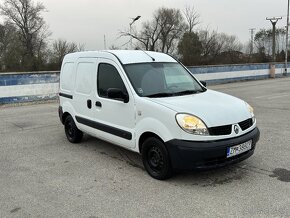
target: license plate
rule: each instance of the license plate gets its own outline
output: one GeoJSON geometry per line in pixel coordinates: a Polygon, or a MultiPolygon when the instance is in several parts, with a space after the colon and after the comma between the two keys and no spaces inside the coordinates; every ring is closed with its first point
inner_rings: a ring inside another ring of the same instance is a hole
{"type": "Polygon", "coordinates": [[[247,151],[251,149],[252,147],[252,140],[248,141],[239,145],[234,146],[227,148],[227,158],[228,158],[238,155],[247,151]]]}

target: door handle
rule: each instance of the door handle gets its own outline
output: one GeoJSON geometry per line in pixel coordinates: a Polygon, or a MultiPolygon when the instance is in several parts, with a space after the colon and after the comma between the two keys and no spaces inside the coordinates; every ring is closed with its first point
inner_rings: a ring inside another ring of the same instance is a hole
{"type": "Polygon", "coordinates": [[[102,107],[102,106],[101,102],[97,101],[95,104],[96,107],[102,107]]]}
{"type": "Polygon", "coordinates": [[[87,100],[87,106],[90,110],[92,107],[92,101],[91,100],[87,100]]]}

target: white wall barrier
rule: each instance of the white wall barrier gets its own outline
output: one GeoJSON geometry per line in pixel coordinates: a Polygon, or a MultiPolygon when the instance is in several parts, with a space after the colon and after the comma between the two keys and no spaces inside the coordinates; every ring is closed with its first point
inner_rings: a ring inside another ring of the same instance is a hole
{"type": "MultiPolygon", "coordinates": [[[[36,72],[14,73],[0,73],[0,104],[15,103],[34,101],[54,99],[57,99],[59,88],[59,71],[54,71],[52,72],[36,72]]],[[[211,66],[189,67],[188,68],[198,79],[207,81],[208,84],[215,84],[247,80],[253,80],[269,78],[270,72],[270,64],[245,64],[243,65],[225,65],[211,66]]],[[[284,64],[276,64],[276,77],[281,77],[284,71],[284,64]]]]}
{"type": "MultiPolygon", "coordinates": [[[[231,82],[249,80],[265,79],[270,77],[270,64],[242,64],[240,65],[224,65],[210,66],[190,67],[187,68],[200,80],[204,80],[208,82],[207,83],[211,84],[215,84],[231,82]]],[[[285,69],[283,64],[276,64],[275,73],[275,77],[281,77],[285,69]]],[[[289,73],[290,68],[288,68],[289,73]]]]}
{"type": "Polygon", "coordinates": [[[54,71],[52,72],[36,72],[14,73],[0,73],[0,104],[13,103],[34,101],[56,99],[58,95],[59,85],[59,71],[54,71]]]}

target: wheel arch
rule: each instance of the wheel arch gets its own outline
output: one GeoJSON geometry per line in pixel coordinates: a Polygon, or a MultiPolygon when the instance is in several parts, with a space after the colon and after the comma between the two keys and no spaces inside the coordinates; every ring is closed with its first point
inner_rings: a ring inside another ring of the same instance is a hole
{"type": "Polygon", "coordinates": [[[64,114],[63,112],[62,119],[62,123],[63,125],[65,121],[68,116],[72,116],[71,115],[69,112],[65,112],[64,114]]]}
{"type": "Polygon", "coordinates": [[[136,127],[136,148],[137,152],[141,153],[142,149],[142,145],[145,140],[150,137],[154,137],[160,140],[164,143],[178,136],[175,136],[177,131],[175,129],[172,123],[167,120],[161,121],[156,118],[152,117],[147,117],[138,122],[137,126],[136,127]],[[172,127],[173,128],[168,128],[168,126],[172,127]]]}
{"type": "Polygon", "coordinates": [[[65,102],[64,103],[60,105],[62,112],[61,120],[63,125],[65,121],[65,119],[69,116],[70,116],[75,120],[74,114],[75,116],[75,111],[71,103],[67,101],[65,102]]]}
{"type": "Polygon", "coordinates": [[[138,143],[139,152],[140,154],[142,150],[142,146],[145,140],[151,137],[154,137],[160,140],[164,143],[164,140],[159,136],[155,133],[147,131],[148,132],[144,132],[139,138],[138,143]]]}

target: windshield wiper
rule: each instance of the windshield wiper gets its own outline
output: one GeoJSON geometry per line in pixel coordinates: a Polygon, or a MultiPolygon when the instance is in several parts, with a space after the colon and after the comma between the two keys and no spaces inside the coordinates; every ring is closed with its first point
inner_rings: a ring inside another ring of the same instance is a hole
{"type": "Polygon", "coordinates": [[[195,94],[200,92],[202,91],[196,90],[186,90],[184,91],[173,93],[175,96],[184,95],[195,94]]]}
{"type": "Polygon", "coordinates": [[[154,98],[163,97],[168,97],[173,96],[173,93],[155,93],[157,94],[153,94],[145,96],[144,97],[154,98]]]}
{"type": "Polygon", "coordinates": [[[187,95],[199,93],[204,91],[202,90],[184,90],[184,91],[172,93],[158,93],[145,96],[144,97],[158,98],[159,97],[167,97],[176,96],[187,95]]]}

